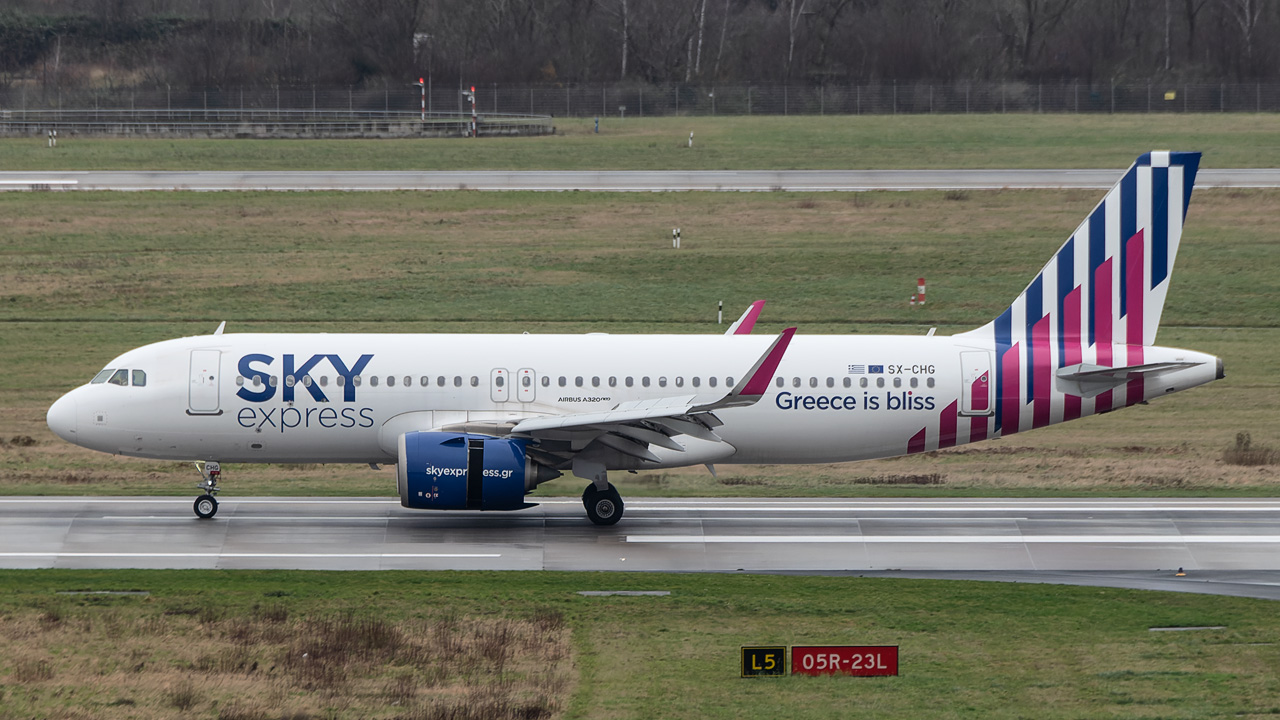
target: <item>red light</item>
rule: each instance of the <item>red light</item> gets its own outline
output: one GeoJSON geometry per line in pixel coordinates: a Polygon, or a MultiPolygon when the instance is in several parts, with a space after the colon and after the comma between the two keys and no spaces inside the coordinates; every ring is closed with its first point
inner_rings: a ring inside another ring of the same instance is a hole
{"type": "Polygon", "coordinates": [[[425,79],[420,77],[419,82],[419,84],[425,84],[424,80],[425,79]]]}
{"type": "Polygon", "coordinates": [[[475,86],[471,86],[470,90],[473,94],[475,91],[475,86]]]}

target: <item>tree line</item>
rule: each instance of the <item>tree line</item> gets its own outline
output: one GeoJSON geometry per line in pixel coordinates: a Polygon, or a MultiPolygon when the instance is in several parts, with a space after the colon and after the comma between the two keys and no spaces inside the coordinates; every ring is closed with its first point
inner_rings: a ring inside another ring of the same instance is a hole
{"type": "Polygon", "coordinates": [[[4,85],[217,87],[282,85],[399,86],[429,75],[437,82],[568,84],[593,82],[831,84],[1021,80],[1038,82],[1265,81],[1280,79],[1280,11],[1275,0],[9,0],[0,12],[0,83],[4,85]]]}

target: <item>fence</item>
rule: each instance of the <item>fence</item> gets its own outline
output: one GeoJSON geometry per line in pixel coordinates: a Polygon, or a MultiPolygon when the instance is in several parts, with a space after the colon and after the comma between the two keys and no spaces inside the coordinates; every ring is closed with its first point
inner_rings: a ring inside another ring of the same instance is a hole
{"type": "MultiPolygon", "coordinates": [[[[675,84],[669,85],[599,84],[510,86],[495,84],[476,86],[477,108],[483,123],[508,123],[534,131],[551,129],[545,118],[606,116],[808,115],[1016,113],[1159,113],[1280,112],[1280,84],[1249,83],[1145,84],[977,82],[945,84],[893,83],[812,86],[675,84]]],[[[441,128],[446,121],[460,123],[470,110],[457,87],[429,83],[429,93],[410,86],[375,88],[270,87],[194,90],[166,88],[68,89],[16,86],[0,89],[0,120],[12,123],[68,122],[72,111],[82,113],[75,117],[127,130],[133,122],[142,133],[181,122],[228,132],[237,125],[273,125],[297,132],[312,132],[321,122],[333,124],[327,130],[348,134],[413,132],[424,111],[431,123],[416,128],[417,133],[441,128]]]]}

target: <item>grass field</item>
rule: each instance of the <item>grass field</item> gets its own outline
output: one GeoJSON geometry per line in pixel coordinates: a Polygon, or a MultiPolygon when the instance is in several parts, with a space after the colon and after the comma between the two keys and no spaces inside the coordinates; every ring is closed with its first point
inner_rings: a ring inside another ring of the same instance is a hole
{"type": "Polygon", "coordinates": [[[121,718],[489,718],[767,718],[790,717],[945,718],[1179,718],[1258,717],[1280,713],[1280,635],[1271,601],[1079,587],[819,577],[639,574],[346,572],[0,571],[0,717],[121,718]],[[739,679],[739,647],[753,644],[868,644],[900,646],[900,677],[739,679]],[[666,597],[582,597],[580,590],[666,590],[666,597]],[[1153,633],[1152,628],[1216,626],[1220,629],[1153,633]],[[145,595],[61,594],[121,590],[145,595]]]}
{"type": "Polygon", "coordinates": [[[57,149],[48,149],[42,137],[0,140],[5,170],[92,170],[115,169],[192,170],[315,170],[608,169],[612,170],[711,169],[1017,168],[1125,168],[1138,154],[1154,149],[1197,150],[1205,152],[1204,167],[1280,167],[1280,116],[1272,114],[1136,115],[1090,116],[1012,114],[1008,115],[964,115],[646,118],[621,121],[604,117],[597,135],[590,119],[557,119],[557,135],[532,138],[507,138],[396,140],[130,140],[63,137],[57,149]],[[693,148],[686,147],[690,131],[695,135],[693,148]]]}
{"type": "MultiPolygon", "coordinates": [[[[43,413],[59,394],[87,380],[114,355],[147,342],[210,331],[224,318],[230,331],[346,331],[721,332],[714,322],[716,302],[723,299],[730,319],[753,299],[769,299],[759,333],[797,323],[803,333],[958,331],[979,325],[1002,310],[1096,202],[1096,191],[1006,191],[966,193],[763,194],[311,193],[0,194],[6,237],[0,256],[0,458],[0,493],[188,493],[194,471],[181,464],[115,458],[68,446],[47,431],[43,413]],[[912,309],[906,302],[920,274],[929,280],[929,305],[912,309]],[[684,249],[670,250],[670,227],[683,226],[684,249]]],[[[1264,446],[1280,445],[1275,347],[1279,346],[1277,258],[1280,192],[1196,191],[1159,341],[1224,356],[1229,379],[1149,405],[952,452],[841,466],[723,467],[718,480],[700,468],[625,477],[618,484],[629,495],[778,495],[1275,494],[1278,468],[1224,465],[1221,454],[1242,431],[1264,446]]],[[[229,466],[225,481],[230,494],[389,495],[393,475],[348,466],[229,466]]],[[[539,493],[579,494],[577,479],[552,482],[539,493]]]]}

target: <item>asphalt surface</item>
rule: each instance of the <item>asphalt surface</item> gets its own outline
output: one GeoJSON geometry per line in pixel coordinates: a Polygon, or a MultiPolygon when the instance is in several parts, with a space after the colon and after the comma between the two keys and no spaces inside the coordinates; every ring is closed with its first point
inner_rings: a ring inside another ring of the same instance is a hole
{"type": "Polygon", "coordinates": [[[412,511],[384,498],[224,498],[213,520],[195,519],[189,498],[0,497],[0,568],[440,569],[798,573],[941,577],[1116,586],[1280,598],[1280,500],[955,499],[938,500],[630,499],[622,522],[610,528],[591,525],[577,498],[540,498],[536,508],[506,513],[412,511]]]}
{"type": "MultiPolygon", "coordinates": [[[[300,191],[319,190],[366,191],[413,190],[492,190],[661,192],[666,191],[838,191],[956,189],[1111,188],[1125,170],[1054,169],[1004,170],[981,170],[612,171],[234,171],[228,172],[162,171],[0,172],[0,190],[64,189],[133,191],[162,190],[222,191],[235,190],[300,191]]],[[[1201,171],[1197,177],[1197,187],[1280,188],[1280,169],[1220,169],[1201,171]]]]}

